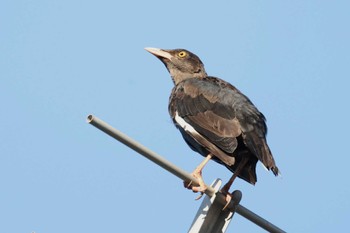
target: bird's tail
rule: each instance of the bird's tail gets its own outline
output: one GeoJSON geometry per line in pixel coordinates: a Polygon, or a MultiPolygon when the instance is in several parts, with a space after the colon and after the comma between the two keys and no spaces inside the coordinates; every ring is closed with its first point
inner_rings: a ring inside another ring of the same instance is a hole
{"type": "Polygon", "coordinates": [[[274,167],[272,167],[271,170],[275,176],[281,176],[281,173],[278,167],[276,166],[274,167]]]}

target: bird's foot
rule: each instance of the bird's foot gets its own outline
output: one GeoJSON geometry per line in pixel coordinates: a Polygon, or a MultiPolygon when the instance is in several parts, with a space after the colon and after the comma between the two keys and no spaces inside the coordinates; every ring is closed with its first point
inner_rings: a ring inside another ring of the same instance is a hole
{"type": "Polygon", "coordinates": [[[194,186],[192,181],[184,181],[184,187],[191,190],[196,193],[198,192],[202,193],[194,200],[199,200],[203,195],[205,192],[207,188],[207,187],[204,182],[201,175],[201,172],[195,170],[192,174],[192,176],[196,178],[198,182],[199,186],[194,186]]]}
{"type": "Polygon", "coordinates": [[[225,197],[226,203],[222,210],[224,211],[228,207],[231,202],[232,198],[232,194],[230,193],[229,192],[227,188],[227,186],[224,186],[220,191],[224,196],[225,194],[225,197]]]}
{"type": "Polygon", "coordinates": [[[191,180],[189,181],[184,181],[183,183],[185,188],[188,189],[192,189],[192,187],[193,181],[191,180]]]}
{"type": "Polygon", "coordinates": [[[189,189],[196,193],[198,192],[202,192],[203,193],[207,190],[207,186],[206,186],[203,181],[203,184],[202,182],[198,182],[199,184],[199,186],[194,186],[192,181],[184,181],[183,183],[185,188],[188,189],[189,189]]]}
{"type": "Polygon", "coordinates": [[[203,183],[205,185],[201,186],[196,186],[192,187],[192,190],[195,192],[200,192],[200,194],[194,199],[197,200],[201,199],[201,198],[204,194],[207,188],[207,186],[203,183]]]}

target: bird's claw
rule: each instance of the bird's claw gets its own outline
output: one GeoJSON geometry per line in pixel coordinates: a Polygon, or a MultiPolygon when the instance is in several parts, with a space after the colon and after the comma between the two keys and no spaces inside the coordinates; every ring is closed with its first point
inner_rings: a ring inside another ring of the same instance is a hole
{"type": "Polygon", "coordinates": [[[222,211],[226,210],[229,205],[230,205],[232,198],[232,194],[228,192],[227,188],[225,185],[220,191],[224,196],[225,194],[225,197],[226,203],[222,210],[222,211]]]}
{"type": "Polygon", "coordinates": [[[197,200],[201,199],[201,198],[204,194],[207,189],[207,186],[204,184],[200,184],[200,186],[196,186],[192,187],[193,192],[200,192],[201,194],[194,199],[197,200]]]}
{"type": "Polygon", "coordinates": [[[188,189],[192,189],[192,185],[193,181],[191,180],[189,181],[184,181],[184,187],[188,189]]]}
{"type": "Polygon", "coordinates": [[[192,187],[193,192],[200,192],[200,196],[199,194],[195,199],[196,200],[202,199],[201,198],[204,194],[206,189],[208,188],[204,185],[205,186],[198,186],[192,187]]]}
{"type": "Polygon", "coordinates": [[[200,192],[202,193],[195,198],[196,201],[201,199],[204,194],[204,192],[200,192]]]}
{"type": "Polygon", "coordinates": [[[225,206],[223,207],[222,211],[226,210],[226,209],[230,204],[232,199],[232,195],[229,193],[227,193],[225,198],[226,202],[225,206]]]}
{"type": "Polygon", "coordinates": [[[191,190],[195,193],[200,192],[201,194],[195,198],[195,200],[199,200],[204,194],[207,188],[207,186],[203,183],[202,185],[201,181],[199,186],[195,186],[191,185],[194,183],[191,181],[185,181],[184,183],[184,187],[191,190]]]}

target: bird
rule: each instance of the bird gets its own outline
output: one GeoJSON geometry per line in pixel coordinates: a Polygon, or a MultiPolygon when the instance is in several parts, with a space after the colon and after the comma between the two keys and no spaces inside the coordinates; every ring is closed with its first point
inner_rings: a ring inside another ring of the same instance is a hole
{"type": "Polygon", "coordinates": [[[201,193],[200,198],[207,188],[202,176],[202,170],[211,159],[224,166],[233,173],[229,180],[220,191],[226,195],[226,201],[230,201],[231,194],[229,190],[236,176],[253,185],[257,182],[256,165],[259,161],[276,176],[280,173],[266,140],[267,128],[265,116],[261,113],[248,97],[231,84],[217,77],[207,75],[204,65],[198,56],[185,49],[163,49],[147,47],[144,49],[157,57],[166,67],[174,84],[169,100],[168,110],[173,122],[190,148],[205,158],[191,174],[197,179],[199,185],[193,185],[191,181],[184,182],[185,187],[201,193]]]}

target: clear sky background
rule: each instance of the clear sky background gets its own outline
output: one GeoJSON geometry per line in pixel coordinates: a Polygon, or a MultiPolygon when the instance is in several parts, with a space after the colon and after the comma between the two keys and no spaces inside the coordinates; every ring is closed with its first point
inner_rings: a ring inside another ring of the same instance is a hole
{"type": "MultiPolygon", "coordinates": [[[[349,154],[349,128],[350,28],[349,1],[304,0],[282,1],[127,1],[79,1],[75,0],[45,1],[6,0],[0,2],[0,99],[1,105],[0,138],[0,232],[12,233],[111,232],[187,232],[201,201],[193,200],[197,195],[183,188],[181,181],[131,150],[86,123],[86,115],[94,114],[191,173],[203,158],[189,149],[172,123],[167,111],[168,98],[173,84],[168,73],[162,63],[143,49],[144,47],[185,48],[197,54],[205,64],[208,74],[225,79],[245,93],[266,116],[269,129],[268,142],[283,176],[279,179],[257,165],[258,181],[255,187],[239,179],[232,188],[241,190],[244,195],[240,203],[288,232],[349,232],[350,209],[349,154]]],[[[204,171],[204,178],[208,184],[218,177],[226,181],[231,175],[227,169],[211,161],[204,171]]],[[[228,232],[265,232],[239,215],[235,215],[228,232]]]]}

